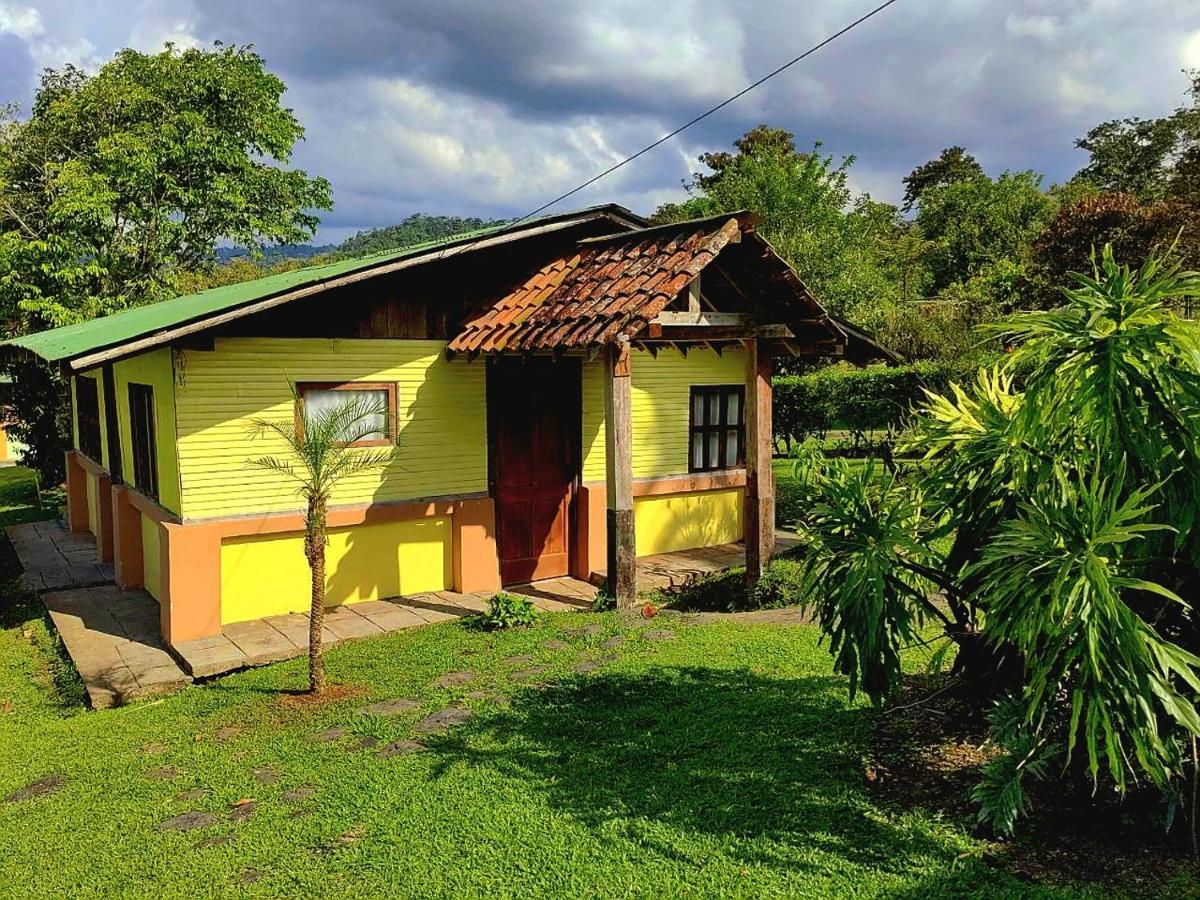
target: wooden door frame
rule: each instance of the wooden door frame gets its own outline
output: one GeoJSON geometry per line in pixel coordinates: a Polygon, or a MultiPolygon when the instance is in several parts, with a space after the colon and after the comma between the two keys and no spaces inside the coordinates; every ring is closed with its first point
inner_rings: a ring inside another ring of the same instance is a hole
{"type": "MultiPolygon", "coordinates": [[[[571,377],[574,381],[573,395],[577,400],[567,412],[568,418],[566,424],[569,429],[572,477],[568,487],[567,523],[568,561],[568,573],[576,572],[578,563],[577,532],[578,508],[582,476],[582,432],[583,370],[582,359],[575,357],[558,357],[535,355],[528,359],[549,362],[556,366],[569,367],[571,377]]],[[[485,398],[487,428],[488,492],[495,504],[497,551],[502,547],[501,533],[504,526],[497,489],[496,417],[500,409],[496,369],[501,366],[526,364],[526,359],[501,356],[486,359],[485,398]]]]}

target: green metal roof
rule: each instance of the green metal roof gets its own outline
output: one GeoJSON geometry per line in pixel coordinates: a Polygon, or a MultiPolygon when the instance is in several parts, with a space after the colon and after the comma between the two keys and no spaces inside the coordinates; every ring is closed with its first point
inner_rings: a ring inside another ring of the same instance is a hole
{"type": "Polygon", "coordinates": [[[476,239],[499,230],[505,226],[492,226],[487,228],[426,242],[399,250],[393,250],[270,275],[253,280],[213,288],[197,293],[129,309],[88,321],[14,338],[3,342],[3,346],[23,348],[53,363],[107,347],[118,345],[158,331],[215,315],[261,299],[312,285],[347,274],[419,254],[437,246],[476,239]]]}
{"type": "MultiPolygon", "coordinates": [[[[506,229],[507,225],[497,225],[407,247],[266,276],[258,279],[209,289],[201,292],[125,310],[85,322],[1,341],[0,347],[22,348],[50,362],[59,362],[120,345],[160,332],[226,312],[271,297],[409,257],[415,257],[439,247],[468,243],[506,229]]],[[[614,203],[527,220],[519,225],[517,232],[549,222],[608,212],[637,220],[635,215],[614,203]]]]}

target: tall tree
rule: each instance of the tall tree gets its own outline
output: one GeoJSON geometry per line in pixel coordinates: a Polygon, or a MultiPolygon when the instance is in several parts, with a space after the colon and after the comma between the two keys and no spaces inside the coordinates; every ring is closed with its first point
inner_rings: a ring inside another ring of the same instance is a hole
{"type": "Polygon", "coordinates": [[[892,232],[897,226],[896,208],[853,193],[846,178],[854,157],[836,161],[820,152],[819,142],[810,152],[797,152],[790,132],[760,125],[735,142],[737,153],[706,153],[699,158],[709,171],[694,174],[688,189],[690,196],[684,203],[660,205],[653,218],[658,222],[676,221],[746,208],[759,215],[758,228],[787,261],[793,265],[825,305],[835,314],[847,316],[870,328],[874,312],[897,295],[897,283],[881,261],[876,236],[892,232]]]}
{"type": "Polygon", "coordinates": [[[984,176],[931,187],[922,194],[916,221],[926,238],[935,244],[928,258],[935,290],[941,290],[956,282],[964,282],[1002,261],[1025,261],[1034,239],[1056,210],[1056,201],[1041,189],[1041,176],[1031,172],[1004,173],[994,180],[984,176]]]}
{"type": "Polygon", "coordinates": [[[905,190],[901,208],[905,212],[909,212],[919,203],[922,196],[929,189],[983,177],[985,172],[975,158],[960,146],[952,146],[942,150],[938,157],[917,167],[902,180],[905,190]]]}
{"type": "Polygon", "coordinates": [[[1192,183],[1188,173],[1195,171],[1200,153],[1200,71],[1190,71],[1189,101],[1165,116],[1148,119],[1135,117],[1108,121],[1097,125],[1076,142],[1076,146],[1089,154],[1089,161],[1075,177],[1108,192],[1131,194],[1144,203],[1178,196],[1187,183],[1192,183]]]}
{"type": "MultiPolygon", "coordinates": [[[[45,72],[28,118],[7,117],[0,128],[0,320],[9,335],[77,322],[169,296],[178,273],[207,264],[221,239],[256,248],[267,242],[292,242],[310,239],[318,222],[314,211],[332,208],[329,183],[285,166],[304,131],[291,110],[280,104],[285,85],[250,48],[217,45],[210,49],[167,49],[152,55],[124,49],[93,75],[70,66],[45,72]]],[[[18,437],[41,442],[47,429],[29,419],[40,414],[34,404],[14,409],[18,437]]],[[[35,456],[46,475],[62,475],[54,448],[35,447],[35,456]]]]}

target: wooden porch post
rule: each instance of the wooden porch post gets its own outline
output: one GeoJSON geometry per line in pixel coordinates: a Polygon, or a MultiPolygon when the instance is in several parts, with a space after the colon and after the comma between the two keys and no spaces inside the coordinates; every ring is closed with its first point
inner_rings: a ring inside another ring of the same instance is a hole
{"type": "Polygon", "coordinates": [[[747,587],[753,589],[773,555],[775,540],[775,501],[772,462],[772,358],[769,346],[757,339],[745,341],[747,360],[745,400],[746,454],[746,482],[743,519],[745,546],[747,587]]]}
{"type": "Polygon", "coordinates": [[[636,600],[636,558],[632,479],[631,373],[630,343],[626,340],[609,347],[605,399],[607,518],[607,574],[609,590],[615,598],[619,609],[632,607],[636,600]]]}

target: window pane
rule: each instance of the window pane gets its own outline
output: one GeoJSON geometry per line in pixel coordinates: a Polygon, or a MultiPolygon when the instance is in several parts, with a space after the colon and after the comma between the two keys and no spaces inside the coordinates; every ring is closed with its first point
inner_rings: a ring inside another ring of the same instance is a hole
{"type": "Polygon", "coordinates": [[[707,419],[706,424],[717,424],[720,420],[720,399],[718,390],[707,393],[707,419]]]}
{"type": "Polygon", "coordinates": [[[737,391],[734,390],[727,393],[725,397],[726,403],[726,422],[732,424],[737,424],[740,420],[740,397],[737,391]]]}
{"type": "Polygon", "coordinates": [[[706,468],[713,468],[717,467],[719,458],[719,432],[715,431],[711,431],[706,434],[707,445],[708,447],[707,464],[706,468]]]}
{"type": "Polygon", "coordinates": [[[691,435],[691,466],[694,470],[703,468],[703,434],[699,432],[693,432],[691,435]]]}
{"type": "Polygon", "coordinates": [[[346,422],[342,430],[342,441],[382,440],[386,437],[386,413],[389,392],[380,389],[350,390],[308,389],[304,394],[305,411],[312,421],[320,421],[352,403],[360,410],[371,410],[370,414],[353,421],[346,422]]]}
{"type": "Polygon", "coordinates": [[[725,450],[724,463],[726,467],[731,467],[736,465],[738,461],[738,449],[739,431],[736,429],[731,429],[725,432],[725,450]]]}
{"type": "Polygon", "coordinates": [[[702,392],[694,390],[692,394],[692,420],[695,425],[702,425],[704,422],[704,396],[702,392]]]}

